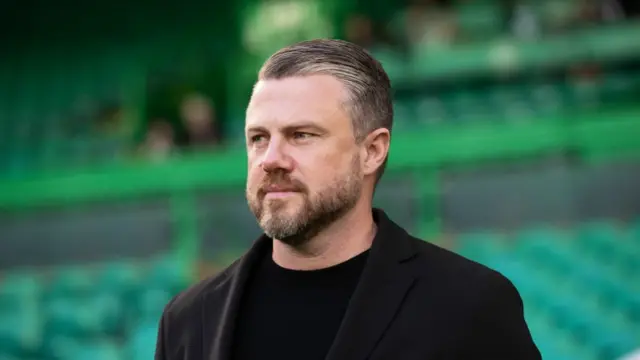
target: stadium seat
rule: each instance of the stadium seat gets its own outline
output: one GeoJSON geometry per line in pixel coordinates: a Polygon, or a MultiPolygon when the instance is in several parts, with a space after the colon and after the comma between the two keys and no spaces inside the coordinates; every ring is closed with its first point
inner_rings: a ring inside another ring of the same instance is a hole
{"type": "Polygon", "coordinates": [[[12,356],[7,354],[0,354],[0,360],[21,360],[20,358],[16,356],[12,356]]]}
{"type": "Polygon", "coordinates": [[[96,290],[95,276],[89,267],[77,266],[70,267],[61,269],[54,274],[53,275],[47,290],[46,298],[76,298],[88,296],[96,290]]]}
{"type": "Polygon", "coordinates": [[[105,265],[99,270],[97,283],[99,290],[109,293],[113,293],[124,296],[128,295],[133,291],[134,291],[140,280],[140,274],[141,272],[140,265],[133,262],[121,261],[116,261],[105,265]]]}
{"type": "Polygon", "coordinates": [[[140,323],[131,330],[131,335],[125,347],[125,351],[127,355],[127,359],[136,360],[143,360],[152,359],[154,355],[159,321],[150,322],[150,321],[140,323]]]}
{"type": "Polygon", "coordinates": [[[93,343],[79,344],[79,346],[71,351],[65,358],[69,360],[84,360],[88,359],[103,360],[119,360],[123,359],[122,352],[119,346],[113,342],[105,340],[93,343]]]}
{"type": "Polygon", "coordinates": [[[517,248],[516,250],[523,260],[535,265],[542,266],[558,274],[564,274],[573,268],[572,263],[578,255],[573,251],[569,236],[560,230],[542,227],[525,229],[517,234],[515,239],[517,248]]]}
{"type": "Polygon", "coordinates": [[[41,285],[38,278],[33,273],[13,272],[5,275],[0,281],[0,314],[4,311],[11,311],[22,307],[26,304],[36,301],[38,301],[41,294],[41,285]]]}
{"type": "Polygon", "coordinates": [[[481,262],[489,260],[503,253],[504,247],[500,240],[501,236],[495,233],[487,232],[476,232],[472,233],[460,234],[457,239],[458,251],[460,254],[473,260],[481,262]]]}
{"type": "Polygon", "coordinates": [[[29,308],[25,307],[19,309],[13,309],[13,311],[4,311],[0,313],[0,353],[6,352],[12,354],[22,356],[26,353],[32,352],[40,346],[42,338],[41,329],[41,320],[38,309],[34,307],[29,308]]]}
{"type": "Polygon", "coordinates": [[[577,240],[582,247],[590,253],[601,258],[605,262],[613,261],[616,254],[615,253],[621,234],[615,226],[611,223],[602,221],[603,222],[597,222],[585,223],[577,229],[577,240]]]}
{"type": "Polygon", "coordinates": [[[640,218],[639,218],[635,220],[631,226],[630,230],[631,238],[636,247],[637,246],[640,247],[640,218]]]}
{"type": "Polygon", "coordinates": [[[46,327],[48,333],[52,333],[70,336],[95,336],[100,334],[111,333],[117,329],[113,329],[121,324],[120,319],[122,315],[121,305],[115,297],[103,296],[89,299],[56,299],[49,302],[45,305],[46,327]]]}
{"type": "Polygon", "coordinates": [[[124,359],[119,342],[114,339],[107,338],[83,339],[61,336],[55,336],[50,339],[49,345],[44,352],[47,359],[73,360],[88,359],[111,360],[120,360],[124,359]]]}
{"type": "Polygon", "coordinates": [[[151,265],[143,279],[145,286],[154,289],[165,289],[169,292],[174,294],[184,289],[191,280],[191,275],[189,274],[189,270],[185,264],[171,256],[163,256],[152,261],[151,265]]]}
{"type": "Polygon", "coordinates": [[[140,293],[137,300],[136,307],[136,314],[140,319],[147,320],[155,320],[159,319],[165,306],[166,306],[173,296],[174,295],[165,289],[147,289],[140,293]]]}

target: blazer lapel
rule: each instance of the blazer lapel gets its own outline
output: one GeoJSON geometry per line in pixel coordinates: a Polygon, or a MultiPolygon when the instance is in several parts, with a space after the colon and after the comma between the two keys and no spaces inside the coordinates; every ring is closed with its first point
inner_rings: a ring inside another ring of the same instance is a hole
{"type": "Polygon", "coordinates": [[[263,235],[254,244],[246,254],[240,259],[236,265],[229,269],[230,273],[228,279],[206,295],[202,303],[203,325],[203,359],[216,360],[223,360],[230,359],[236,315],[241,301],[242,292],[254,266],[260,259],[271,239],[263,235]],[[207,344],[211,344],[211,348],[207,348],[207,344]]]}
{"type": "Polygon", "coordinates": [[[381,338],[395,316],[405,298],[415,281],[407,262],[417,254],[406,232],[388,219],[382,211],[374,209],[374,216],[378,225],[378,232],[372,246],[369,260],[364,270],[360,281],[355,291],[333,345],[328,354],[327,360],[359,360],[367,357],[381,338]]]}

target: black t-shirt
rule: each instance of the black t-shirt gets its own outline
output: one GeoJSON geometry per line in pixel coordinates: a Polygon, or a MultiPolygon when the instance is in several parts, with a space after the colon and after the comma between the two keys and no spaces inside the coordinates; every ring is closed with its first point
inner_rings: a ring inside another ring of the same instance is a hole
{"type": "Polygon", "coordinates": [[[369,251],[366,251],[345,262],[328,268],[310,271],[288,270],[277,265],[273,260],[270,252],[254,270],[248,282],[241,302],[233,338],[232,359],[237,360],[275,359],[280,360],[321,360],[325,358],[333,342],[367,259],[369,251]]]}

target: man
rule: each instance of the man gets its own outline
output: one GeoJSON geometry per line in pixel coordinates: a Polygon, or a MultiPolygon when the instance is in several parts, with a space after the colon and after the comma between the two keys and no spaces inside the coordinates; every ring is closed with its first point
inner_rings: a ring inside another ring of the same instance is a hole
{"type": "Polygon", "coordinates": [[[181,293],[168,304],[161,319],[156,354],[156,360],[297,359],[359,360],[364,359],[541,359],[523,318],[522,302],[514,286],[500,274],[429,243],[414,238],[389,219],[382,210],[372,209],[372,198],[377,181],[383,173],[389,148],[393,114],[389,80],[380,64],[358,46],[338,40],[312,40],[287,47],[271,56],[260,71],[246,114],[246,136],[248,160],[247,200],[264,233],[246,254],[220,274],[181,293]]]}
{"type": "Polygon", "coordinates": [[[217,122],[214,105],[207,96],[198,93],[194,93],[186,96],[180,105],[180,116],[186,131],[186,138],[184,142],[186,146],[193,148],[202,148],[211,147],[218,144],[220,140],[217,128],[217,122]]]}

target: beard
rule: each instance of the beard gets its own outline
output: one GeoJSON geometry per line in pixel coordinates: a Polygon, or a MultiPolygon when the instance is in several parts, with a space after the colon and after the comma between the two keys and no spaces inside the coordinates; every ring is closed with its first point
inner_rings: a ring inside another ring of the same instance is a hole
{"type": "Polygon", "coordinates": [[[354,156],[351,167],[348,171],[338,175],[325,187],[314,193],[310,193],[304,184],[289,178],[286,173],[278,171],[268,174],[257,191],[251,191],[248,186],[246,193],[249,207],[267,236],[292,246],[298,246],[303,245],[353,208],[356,204],[361,194],[362,188],[362,178],[359,166],[359,156],[354,156]],[[263,189],[267,186],[273,184],[293,189],[296,193],[285,198],[265,199],[266,194],[263,189]]]}

